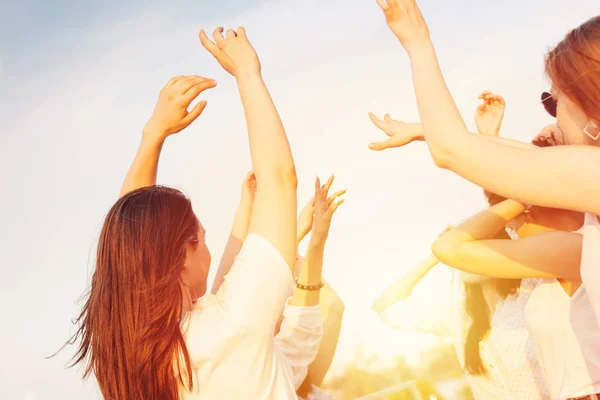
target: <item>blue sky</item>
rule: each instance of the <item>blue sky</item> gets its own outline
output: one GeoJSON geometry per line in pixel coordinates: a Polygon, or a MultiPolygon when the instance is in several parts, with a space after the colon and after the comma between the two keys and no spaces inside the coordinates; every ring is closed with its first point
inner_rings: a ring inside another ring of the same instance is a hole
{"type": "MultiPolygon", "coordinates": [[[[388,330],[370,311],[370,304],[393,279],[428,255],[431,240],[448,224],[460,220],[484,205],[480,190],[450,173],[435,168],[423,144],[384,153],[369,152],[367,144],[381,136],[366,117],[369,111],[411,121],[418,119],[407,57],[388,29],[374,0],[238,1],[110,2],[36,1],[4,3],[0,23],[0,165],[3,189],[0,193],[0,237],[4,258],[0,271],[0,299],[4,326],[0,333],[0,352],[6,361],[0,367],[0,398],[28,400],[98,398],[94,384],[82,385],[78,371],[63,369],[73,349],[67,349],[53,360],[45,360],[75,331],[69,321],[80,311],[78,300],[87,286],[93,266],[93,250],[103,217],[115,199],[137,146],[142,126],[150,115],[159,90],[172,75],[199,74],[215,78],[220,86],[204,96],[209,103],[204,115],[186,131],[171,138],[164,147],[158,182],[182,189],[191,197],[196,211],[208,232],[208,244],[216,264],[225,243],[239,196],[239,185],[250,165],[243,115],[234,82],[198,44],[197,30],[244,25],[262,60],[264,75],[288,131],[299,175],[299,203],[309,199],[315,174],[337,174],[336,187],[348,187],[347,200],[336,215],[327,249],[324,273],[346,303],[346,317],[333,372],[352,359],[359,346],[387,358],[397,354],[413,355],[415,350],[432,342],[430,338],[388,330]]],[[[557,0],[506,1],[494,3],[466,0],[447,2],[424,0],[422,6],[448,83],[471,128],[478,93],[489,89],[505,96],[508,104],[502,135],[526,141],[551,121],[539,104],[539,94],[550,85],[543,75],[543,54],[569,30],[598,12],[597,0],[579,0],[576,8],[557,0]]],[[[442,268],[420,290],[423,297],[439,297],[446,277],[442,268]]]]}

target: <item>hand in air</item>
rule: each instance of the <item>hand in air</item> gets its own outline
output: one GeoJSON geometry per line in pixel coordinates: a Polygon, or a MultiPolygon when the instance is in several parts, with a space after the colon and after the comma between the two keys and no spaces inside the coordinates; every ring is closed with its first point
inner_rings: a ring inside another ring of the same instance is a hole
{"type": "MultiPolygon", "coordinates": [[[[314,213],[315,197],[313,196],[300,212],[298,217],[297,226],[297,239],[299,243],[309,232],[312,228],[314,219],[314,213]]],[[[328,192],[334,180],[334,176],[333,175],[320,187],[328,192]]],[[[338,196],[343,194],[347,191],[343,190],[336,193],[338,196]]]]}
{"type": "Polygon", "coordinates": [[[260,62],[256,52],[248,39],[244,28],[240,27],[235,31],[229,28],[223,38],[223,27],[218,27],[213,33],[214,42],[209,39],[203,29],[200,32],[200,40],[202,44],[215,58],[224,69],[237,78],[241,73],[259,74],[261,69],[260,62]]]}
{"type": "Polygon", "coordinates": [[[247,207],[251,209],[254,201],[256,190],[256,178],[254,172],[250,171],[246,176],[242,184],[241,196],[241,200],[240,204],[247,207]]]}
{"type": "Polygon", "coordinates": [[[188,109],[192,101],[197,98],[199,94],[205,90],[216,86],[216,82],[211,79],[198,76],[179,76],[171,79],[161,91],[153,112],[143,131],[145,136],[149,135],[163,140],[170,135],[179,132],[191,124],[203,111],[206,106],[207,102],[203,101],[199,102],[189,113],[188,109]]]}
{"type": "Polygon", "coordinates": [[[431,44],[430,40],[428,27],[415,0],[376,0],[378,4],[385,14],[387,24],[392,31],[400,41],[406,50],[409,51],[415,46],[431,44]]]}
{"type": "Polygon", "coordinates": [[[384,120],[377,118],[373,113],[369,113],[369,116],[372,122],[390,138],[382,142],[376,142],[368,144],[370,149],[378,151],[390,148],[399,147],[403,146],[416,140],[423,140],[423,129],[421,123],[406,123],[391,119],[390,115],[385,113],[384,120]]]}
{"type": "Polygon", "coordinates": [[[320,185],[320,180],[317,176],[315,184],[314,219],[312,229],[312,238],[321,241],[327,240],[332,216],[340,205],[344,202],[344,199],[339,197],[346,192],[345,190],[339,191],[328,197],[328,188],[320,185]]]}
{"type": "Polygon", "coordinates": [[[500,127],[502,122],[506,105],[505,100],[500,96],[487,91],[481,94],[478,98],[482,100],[482,104],[477,108],[475,116],[475,121],[478,132],[481,134],[489,136],[499,136],[500,127]]]}
{"type": "Polygon", "coordinates": [[[564,137],[562,132],[557,125],[553,124],[545,127],[542,130],[532,141],[532,145],[533,144],[539,147],[547,147],[559,145],[565,145],[564,137]]]}

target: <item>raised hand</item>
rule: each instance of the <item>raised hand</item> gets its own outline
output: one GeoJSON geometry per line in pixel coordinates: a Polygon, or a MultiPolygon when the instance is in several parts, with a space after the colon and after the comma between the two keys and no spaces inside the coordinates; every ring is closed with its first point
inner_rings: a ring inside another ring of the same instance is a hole
{"type": "Polygon", "coordinates": [[[203,111],[207,103],[206,101],[200,101],[190,112],[188,109],[192,101],[197,98],[199,94],[205,90],[216,86],[216,82],[211,79],[198,76],[179,76],[171,79],[161,91],[152,115],[143,130],[144,135],[163,140],[170,135],[179,132],[191,124],[203,111]]]}
{"type": "Polygon", "coordinates": [[[378,151],[390,148],[399,147],[403,146],[416,140],[424,140],[422,124],[418,123],[405,123],[401,121],[394,120],[386,113],[383,120],[377,118],[373,113],[369,113],[370,120],[390,138],[382,142],[376,142],[368,144],[370,149],[378,151]]]}
{"type": "Polygon", "coordinates": [[[312,237],[314,240],[325,241],[328,235],[332,216],[340,205],[344,202],[344,199],[339,197],[346,192],[345,190],[339,191],[328,197],[328,192],[327,188],[321,186],[319,178],[317,176],[315,185],[314,220],[312,230],[312,237]]]}
{"type": "Polygon", "coordinates": [[[503,118],[506,105],[505,100],[500,96],[487,91],[481,94],[478,98],[482,100],[482,104],[476,109],[475,120],[478,132],[485,135],[492,136],[499,136],[499,131],[503,118]]]}
{"type": "Polygon", "coordinates": [[[565,144],[563,134],[556,124],[545,126],[542,130],[532,141],[533,144],[539,147],[547,147],[565,144]]]}
{"type": "Polygon", "coordinates": [[[429,31],[427,25],[415,0],[376,0],[385,15],[387,24],[392,31],[400,41],[408,52],[415,46],[430,44],[429,31]]]}
{"type": "Polygon", "coordinates": [[[259,59],[256,52],[247,37],[244,27],[238,27],[237,31],[230,29],[227,30],[226,37],[223,37],[223,27],[218,27],[213,33],[214,42],[209,39],[203,29],[200,32],[200,40],[202,44],[215,58],[224,69],[237,78],[240,73],[260,73],[261,67],[259,59]]]}
{"type": "MultiPolygon", "coordinates": [[[[314,219],[314,213],[315,197],[313,196],[301,211],[298,217],[297,224],[297,239],[299,243],[309,232],[312,228],[314,219]]],[[[321,188],[326,190],[328,192],[334,180],[334,176],[332,175],[321,188]]],[[[341,194],[345,193],[345,190],[337,192],[341,194]]]]}

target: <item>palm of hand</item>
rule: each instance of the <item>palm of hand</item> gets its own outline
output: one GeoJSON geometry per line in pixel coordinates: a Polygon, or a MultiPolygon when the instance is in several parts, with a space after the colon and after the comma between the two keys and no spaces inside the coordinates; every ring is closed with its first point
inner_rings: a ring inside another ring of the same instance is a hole
{"type": "Polygon", "coordinates": [[[388,139],[382,142],[377,142],[369,144],[369,147],[373,150],[382,150],[395,147],[401,147],[415,140],[419,135],[422,130],[421,124],[415,123],[407,123],[393,119],[386,113],[383,120],[377,118],[373,113],[369,113],[369,117],[373,123],[389,137],[388,139]]]}
{"type": "Polygon", "coordinates": [[[483,102],[477,109],[475,117],[475,121],[478,132],[485,135],[498,136],[501,124],[503,119],[505,108],[505,102],[503,98],[490,92],[484,92],[479,97],[483,102]]]}

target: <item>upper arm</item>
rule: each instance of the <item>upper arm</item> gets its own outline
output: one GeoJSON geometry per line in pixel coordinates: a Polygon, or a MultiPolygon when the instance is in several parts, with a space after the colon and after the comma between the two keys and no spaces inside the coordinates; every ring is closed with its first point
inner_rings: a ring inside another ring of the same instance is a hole
{"type": "Polygon", "coordinates": [[[283,311],[286,300],[292,295],[293,281],[289,268],[279,252],[268,240],[255,234],[249,234],[244,243],[230,270],[216,294],[218,300],[230,319],[236,323],[272,335],[279,317],[283,311]]]}
{"type": "Polygon", "coordinates": [[[291,271],[293,269],[296,259],[297,247],[296,214],[297,210],[296,185],[288,182],[259,182],[257,177],[257,188],[250,221],[249,232],[257,234],[268,240],[279,252],[286,262],[291,271]]]}
{"type": "Polygon", "coordinates": [[[461,135],[460,143],[455,143],[450,154],[446,154],[444,166],[477,185],[499,195],[529,204],[594,213],[600,216],[600,149],[593,146],[556,146],[543,148],[531,147],[514,147],[481,135],[461,135]]]}
{"type": "Polygon", "coordinates": [[[454,268],[473,273],[492,277],[509,279],[546,277],[563,278],[573,280],[580,280],[580,268],[582,236],[576,233],[555,231],[542,233],[517,240],[496,240],[464,241],[454,240],[450,234],[444,234],[434,244],[432,249],[435,255],[445,264],[454,268]]]}

